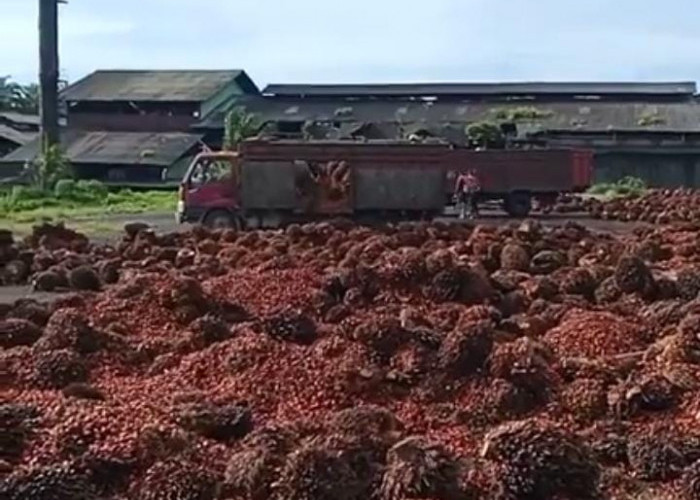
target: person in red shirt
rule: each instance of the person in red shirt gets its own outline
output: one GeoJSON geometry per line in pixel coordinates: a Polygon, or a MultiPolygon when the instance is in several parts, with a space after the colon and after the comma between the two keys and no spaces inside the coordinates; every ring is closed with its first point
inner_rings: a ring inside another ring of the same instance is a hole
{"type": "Polygon", "coordinates": [[[477,197],[481,187],[475,170],[471,169],[465,173],[460,173],[456,179],[455,192],[455,196],[460,206],[460,219],[465,219],[467,216],[467,208],[469,211],[469,218],[472,219],[479,216],[478,211],[477,197]]]}

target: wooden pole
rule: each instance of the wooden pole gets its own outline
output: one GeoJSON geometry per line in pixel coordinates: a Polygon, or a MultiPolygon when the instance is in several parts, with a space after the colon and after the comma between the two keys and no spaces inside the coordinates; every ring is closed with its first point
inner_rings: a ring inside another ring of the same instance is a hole
{"type": "Polygon", "coordinates": [[[40,106],[42,138],[43,149],[59,143],[58,104],[58,88],[59,70],[58,47],[58,6],[59,0],[39,0],[39,28],[40,70],[40,87],[41,101],[40,106]]]}

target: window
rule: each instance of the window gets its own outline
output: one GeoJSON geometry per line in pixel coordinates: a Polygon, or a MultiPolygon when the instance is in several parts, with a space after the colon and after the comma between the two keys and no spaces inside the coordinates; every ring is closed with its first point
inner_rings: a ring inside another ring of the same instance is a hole
{"type": "Polygon", "coordinates": [[[231,171],[232,167],[231,163],[227,160],[204,158],[197,163],[191,175],[191,184],[199,186],[223,181],[231,177],[231,171]]]}

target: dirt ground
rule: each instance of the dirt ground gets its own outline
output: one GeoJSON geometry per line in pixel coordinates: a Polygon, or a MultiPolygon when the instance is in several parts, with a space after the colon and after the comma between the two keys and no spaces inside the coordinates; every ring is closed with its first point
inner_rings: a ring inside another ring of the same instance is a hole
{"type": "MultiPolygon", "coordinates": [[[[100,231],[91,235],[92,239],[111,241],[121,237],[123,226],[129,222],[145,222],[159,232],[185,231],[190,225],[179,225],[172,214],[157,213],[153,214],[113,216],[103,219],[108,230],[100,231]]],[[[563,225],[569,222],[576,222],[584,225],[594,231],[622,234],[631,231],[642,223],[629,223],[617,221],[608,221],[592,219],[586,214],[561,214],[535,215],[531,218],[549,226],[563,225]]],[[[470,223],[492,225],[504,225],[518,220],[509,217],[502,211],[495,209],[481,210],[481,217],[470,223]]],[[[439,219],[448,222],[459,222],[455,214],[448,213],[446,217],[439,219]]]]}

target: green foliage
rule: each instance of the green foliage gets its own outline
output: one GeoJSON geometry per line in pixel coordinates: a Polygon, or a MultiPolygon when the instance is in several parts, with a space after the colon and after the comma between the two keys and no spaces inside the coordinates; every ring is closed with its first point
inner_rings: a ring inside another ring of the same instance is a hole
{"type": "Polygon", "coordinates": [[[473,123],[467,126],[466,131],[467,136],[471,142],[480,147],[496,147],[504,141],[504,137],[499,125],[490,121],[482,121],[473,123]]]}
{"type": "Polygon", "coordinates": [[[666,124],[666,120],[656,112],[651,111],[647,111],[642,114],[638,120],[637,125],[644,127],[651,126],[662,125],[666,124]]]}
{"type": "Polygon", "coordinates": [[[71,166],[61,150],[59,145],[51,145],[44,151],[36,161],[33,167],[34,183],[38,188],[44,191],[52,191],[56,185],[60,180],[70,178],[71,176],[71,166]]]}
{"type": "Polygon", "coordinates": [[[248,113],[241,107],[235,107],[228,112],[225,119],[225,126],[223,146],[225,150],[232,150],[237,149],[240,143],[246,139],[257,135],[262,125],[255,115],[248,113]]]}
{"type": "Polygon", "coordinates": [[[616,182],[610,183],[601,183],[593,185],[588,191],[589,194],[600,195],[611,198],[622,196],[641,196],[647,191],[647,185],[643,180],[635,177],[630,177],[629,176],[621,179],[616,182]]]}
{"type": "Polygon", "coordinates": [[[553,116],[553,112],[549,110],[542,110],[533,106],[525,106],[521,107],[506,107],[490,110],[495,120],[512,123],[534,121],[546,119],[553,116]]]}
{"type": "Polygon", "coordinates": [[[59,202],[53,199],[47,199],[46,193],[38,187],[34,186],[13,186],[10,190],[0,197],[0,216],[13,212],[33,210],[41,207],[52,206],[56,206],[59,202]]]}
{"type": "Polygon", "coordinates": [[[56,184],[54,188],[54,196],[59,199],[65,199],[69,198],[76,188],[76,182],[72,179],[60,179],[56,184]]]}
{"type": "Polygon", "coordinates": [[[11,81],[10,77],[0,77],[0,111],[11,111],[19,113],[32,114],[38,114],[39,110],[39,88],[37,84],[33,84],[24,85],[11,81]]]}
{"type": "Polygon", "coordinates": [[[121,191],[110,193],[107,199],[107,203],[110,212],[115,213],[121,210],[131,213],[138,212],[174,212],[177,202],[177,193],[169,191],[141,191],[121,190],[121,191]]]}
{"type": "Polygon", "coordinates": [[[54,197],[60,200],[99,205],[109,193],[108,188],[103,184],[95,180],[83,180],[75,181],[71,179],[61,179],[56,183],[53,193],[54,197]]]}
{"type": "Polygon", "coordinates": [[[17,205],[32,206],[37,206],[41,204],[45,197],[45,193],[37,187],[31,186],[13,186],[10,192],[10,198],[11,202],[17,205]]]}
{"type": "Polygon", "coordinates": [[[5,111],[11,109],[11,102],[12,92],[9,81],[8,77],[0,77],[0,110],[5,111]]]}
{"type": "Polygon", "coordinates": [[[45,193],[37,187],[29,186],[13,186],[10,191],[10,195],[12,199],[18,202],[24,201],[39,200],[43,199],[45,197],[45,193]]]}
{"type": "Polygon", "coordinates": [[[15,186],[0,193],[0,218],[17,221],[35,220],[45,218],[54,219],[115,213],[169,212],[175,209],[177,197],[174,191],[132,191],[127,189],[111,191],[104,184],[94,180],[82,180],[62,179],[57,182],[51,191],[43,190],[37,186],[15,186]]]}
{"type": "Polygon", "coordinates": [[[39,102],[40,98],[39,87],[37,84],[29,84],[27,85],[17,85],[14,91],[12,102],[12,109],[18,113],[31,114],[39,114],[39,102]]]}

